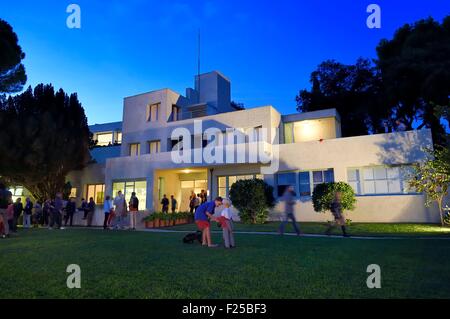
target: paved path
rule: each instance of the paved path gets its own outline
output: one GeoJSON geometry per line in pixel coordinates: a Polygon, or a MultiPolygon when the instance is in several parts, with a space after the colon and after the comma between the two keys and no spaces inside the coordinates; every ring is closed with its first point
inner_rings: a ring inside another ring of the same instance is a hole
{"type": "MultiPolygon", "coordinates": [[[[450,240],[450,237],[446,237],[418,236],[417,237],[411,236],[358,236],[344,237],[340,235],[332,235],[328,236],[323,234],[304,234],[298,237],[303,238],[303,237],[310,238],[326,238],[341,239],[372,240],[403,240],[410,239],[433,240],[450,240]]],[[[158,229],[151,229],[139,228],[135,231],[143,232],[156,233],[184,233],[184,234],[193,232],[193,230],[180,230],[158,229]]],[[[281,236],[278,232],[256,231],[234,231],[234,234],[256,235],[271,236],[281,236]]],[[[103,230],[103,227],[96,227],[88,228],[81,226],[72,226],[65,229],[82,229],[103,230]]],[[[293,236],[297,237],[296,233],[286,233],[282,236],[293,236]]],[[[211,231],[211,233],[221,234],[221,231],[211,231]]],[[[125,231],[130,231],[128,230],[122,230],[125,231]]]]}
{"type": "MultiPolygon", "coordinates": [[[[330,235],[330,236],[319,234],[304,234],[299,237],[320,238],[327,238],[350,239],[373,240],[381,240],[404,239],[439,239],[450,240],[450,237],[424,237],[402,236],[404,237],[396,236],[398,237],[390,236],[357,236],[345,237],[337,235],[330,235]]],[[[193,231],[185,230],[176,230],[154,229],[140,229],[139,231],[158,233],[188,233],[193,231]]],[[[234,231],[234,234],[262,235],[279,236],[281,235],[277,232],[266,232],[244,231],[234,231]]],[[[293,236],[297,237],[296,233],[286,233],[282,236],[293,236]]],[[[220,231],[211,231],[211,233],[223,233],[220,231]]]]}

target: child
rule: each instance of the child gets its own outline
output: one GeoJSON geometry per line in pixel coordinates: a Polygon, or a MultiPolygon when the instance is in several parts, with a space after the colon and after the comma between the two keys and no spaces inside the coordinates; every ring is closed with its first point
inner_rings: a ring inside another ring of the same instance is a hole
{"type": "Polygon", "coordinates": [[[235,246],[233,231],[234,225],[233,227],[232,214],[230,208],[231,205],[229,200],[224,200],[223,202],[224,208],[221,213],[221,217],[218,218],[218,220],[221,225],[223,233],[223,237],[225,246],[225,248],[234,248],[235,246]]]}

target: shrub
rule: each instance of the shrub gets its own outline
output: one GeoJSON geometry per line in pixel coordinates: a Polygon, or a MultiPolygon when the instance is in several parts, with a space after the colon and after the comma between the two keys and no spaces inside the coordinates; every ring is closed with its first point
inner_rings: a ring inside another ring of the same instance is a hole
{"type": "Polygon", "coordinates": [[[229,195],[234,207],[238,209],[241,222],[249,224],[262,224],[266,222],[269,214],[268,209],[274,207],[275,200],[273,194],[273,187],[269,185],[260,179],[253,179],[249,180],[240,180],[232,185],[229,195]]]}
{"type": "Polygon", "coordinates": [[[356,201],[355,197],[355,193],[350,185],[344,182],[334,182],[330,183],[326,183],[318,184],[315,188],[313,192],[312,199],[315,212],[325,212],[331,210],[331,204],[334,199],[335,193],[338,191],[342,193],[342,206],[344,210],[354,210],[356,201]]]}

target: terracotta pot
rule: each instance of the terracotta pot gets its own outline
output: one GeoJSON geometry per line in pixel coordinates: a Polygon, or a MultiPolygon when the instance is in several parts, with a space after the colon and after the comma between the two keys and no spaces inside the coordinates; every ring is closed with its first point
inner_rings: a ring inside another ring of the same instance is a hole
{"type": "Polygon", "coordinates": [[[154,226],[154,221],[146,221],[145,223],[145,227],[148,228],[153,228],[154,226]]]}
{"type": "Polygon", "coordinates": [[[155,219],[154,222],[154,228],[158,228],[161,227],[160,224],[160,219],[155,219]]]}

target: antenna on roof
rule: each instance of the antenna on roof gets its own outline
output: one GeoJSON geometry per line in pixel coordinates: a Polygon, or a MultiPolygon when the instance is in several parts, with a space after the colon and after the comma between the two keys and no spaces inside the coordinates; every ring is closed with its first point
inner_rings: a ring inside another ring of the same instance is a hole
{"type": "Polygon", "coordinates": [[[200,102],[200,60],[201,48],[201,44],[200,39],[201,41],[200,32],[200,27],[198,30],[198,68],[197,72],[198,72],[197,78],[198,84],[198,102],[200,102]]]}

